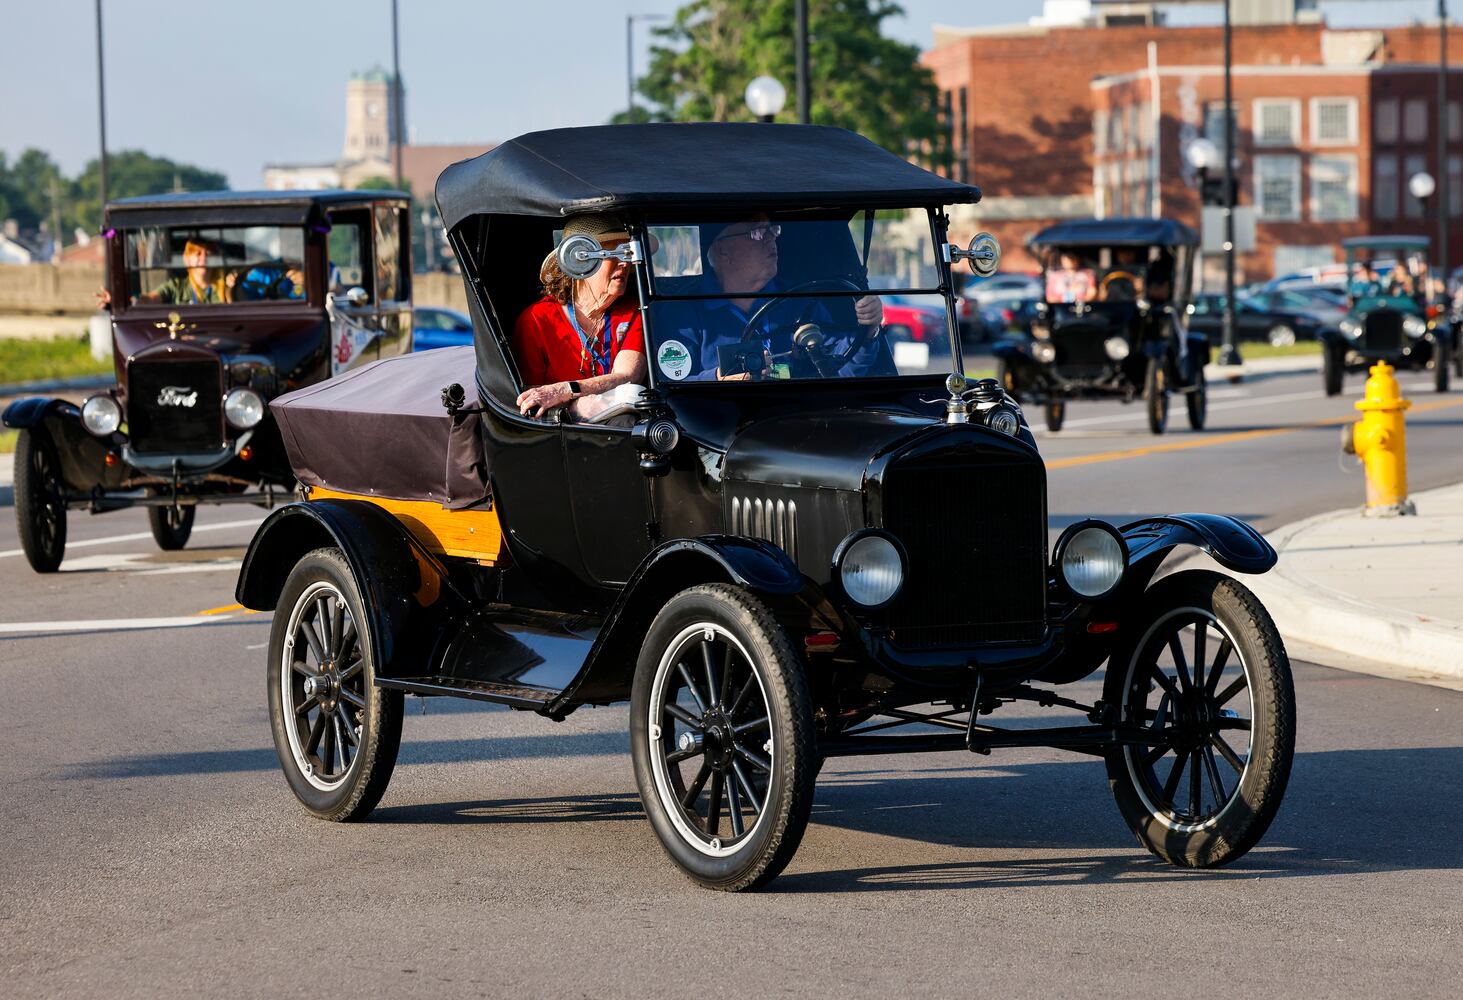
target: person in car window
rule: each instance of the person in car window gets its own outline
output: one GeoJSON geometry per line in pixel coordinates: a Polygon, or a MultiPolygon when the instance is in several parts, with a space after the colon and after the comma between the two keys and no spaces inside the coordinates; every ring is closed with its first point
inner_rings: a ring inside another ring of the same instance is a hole
{"type": "MultiPolygon", "coordinates": [[[[777,279],[781,228],[762,213],[729,225],[702,225],[701,245],[706,266],[702,294],[727,296],[690,302],[668,326],[692,343],[695,364],[690,379],[747,380],[756,375],[793,374],[773,365],[773,357],[791,352],[794,321],[801,316],[823,328],[832,352],[851,346],[846,335],[840,340],[827,309],[821,304],[810,307],[807,298],[778,299],[758,317],[757,330],[747,331],[749,321],[781,288],[777,279]],[[738,371],[721,371],[722,349],[746,344],[754,353],[759,344],[763,352],[761,367],[743,360],[738,371]]],[[[880,338],[871,338],[846,367],[843,374],[894,373],[888,350],[880,338]]],[[[877,296],[865,295],[855,303],[855,318],[861,327],[876,331],[883,319],[883,305],[877,296]]]]}
{"type": "Polygon", "coordinates": [[[185,273],[169,279],[152,292],[138,295],[134,301],[138,303],[193,304],[214,304],[232,302],[236,274],[225,275],[219,269],[208,267],[208,257],[217,253],[217,246],[210,240],[197,238],[186,241],[183,253],[185,273]]]}
{"type": "MultiPolygon", "coordinates": [[[[624,384],[644,382],[645,372],[644,336],[638,300],[627,293],[630,265],[614,259],[605,260],[595,273],[584,280],[572,280],[560,269],[554,251],[545,257],[539,272],[545,295],[520,313],[509,339],[525,389],[515,401],[523,415],[540,417],[554,408],[585,397],[587,406],[576,408],[586,417],[594,408],[590,398],[624,384]]],[[[579,235],[593,236],[605,249],[612,249],[630,240],[624,222],[609,214],[584,214],[570,217],[564,225],[563,238],[579,235]]]]}

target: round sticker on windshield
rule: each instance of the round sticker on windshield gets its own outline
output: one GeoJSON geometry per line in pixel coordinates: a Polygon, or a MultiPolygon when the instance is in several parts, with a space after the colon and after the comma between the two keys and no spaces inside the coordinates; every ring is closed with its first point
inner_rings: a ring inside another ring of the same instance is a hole
{"type": "Polygon", "coordinates": [[[677,381],[685,379],[691,370],[691,354],[685,345],[677,340],[668,340],[660,345],[657,355],[657,362],[661,371],[667,378],[677,381]]]}

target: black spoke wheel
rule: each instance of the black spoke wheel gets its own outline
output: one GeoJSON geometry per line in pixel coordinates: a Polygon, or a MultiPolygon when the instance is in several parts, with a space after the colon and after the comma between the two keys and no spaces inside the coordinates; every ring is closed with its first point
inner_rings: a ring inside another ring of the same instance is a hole
{"type": "Polygon", "coordinates": [[[1145,377],[1144,392],[1149,428],[1153,434],[1162,434],[1166,431],[1169,409],[1169,393],[1167,375],[1164,359],[1159,358],[1149,358],[1145,377]]]}
{"type": "Polygon", "coordinates": [[[997,358],[995,369],[995,377],[1005,390],[1015,401],[1020,402],[1015,376],[1007,360],[1003,358],[997,358]]]}
{"type": "Polygon", "coordinates": [[[1045,404],[1045,421],[1048,432],[1059,432],[1064,422],[1065,414],[1065,401],[1050,401],[1045,404]]]}
{"type": "Polygon", "coordinates": [[[1182,867],[1216,867],[1238,859],[1258,842],[1277,813],[1288,780],[1295,740],[1294,696],[1288,658],[1272,620],[1252,593],[1232,578],[1205,571],[1187,571],[1163,578],[1143,596],[1144,610],[1133,627],[1134,640],[1109,661],[1103,699],[1118,708],[1123,722],[1145,726],[1152,734],[1152,743],[1110,751],[1106,760],[1110,785],[1120,810],[1142,844],[1159,857],[1182,867]]]}
{"type": "MultiPolygon", "coordinates": [[[[191,504],[184,506],[153,506],[147,508],[149,524],[153,536],[159,548],[165,551],[174,551],[184,548],[191,534],[197,507],[191,504]]],[[[157,495],[150,490],[150,495],[157,495]]]]}
{"type": "Polygon", "coordinates": [[[715,583],[689,589],[673,597],[658,614],[641,649],[632,694],[632,756],[637,784],[648,816],[664,848],[689,877],[707,887],[730,891],[754,888],[777,876],[794,855],[808,821],[818,766],[810,700],[802,668],[787,637],[765,606],[743,588],[715,583]]]}
{"type": "Polygon", "coordinates": [[[338,549],[316,549],[297,562],[283,588],[272,625],[268,664],[268,702],[276,750],[290,788],[311,813],[336,822],[363,819],[378,803],[390,779],[398,753],[403,711],[401,692],[376,688],[374,656],[359,591],[346,561],[338,549]]]}
{"type": "Polygon", "coordinates": [[[1196,370],[1195,381],[1191,390],[1185,394],[1188,418],[1191,429],[1197,431],[1204,428],[1207,417],[1207,384],[1203,367],[1199,366],[1196,370]]]}
{"type": "Polygon", "coordinates": [[[67,515],[58,459],[50,436],[41,426],[19,430],[14,459],[14,502],[18,532],[23,550],[32,568],[38,573],[51,573],[58,569],[63,557],[67,538],[67,515]]]}

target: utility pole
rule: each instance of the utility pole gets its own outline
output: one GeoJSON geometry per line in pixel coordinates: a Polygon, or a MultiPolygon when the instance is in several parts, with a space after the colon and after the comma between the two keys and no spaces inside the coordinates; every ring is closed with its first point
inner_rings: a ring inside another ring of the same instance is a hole
{"type": "Polygon", "coordinates": [[[101,0],[95,0],[98,98],[100,137],[100,196],[103,218],[108,197],[108,159],[107,148],[103,51],[103,34],[101,0]]]}
{"type": "Polygon", "coordinates": [[[808,9],[807,0],[796,0],[796,90],[799,122],[803,124],[811,124],[809,72],[808,9]]]}
{"type": "Polygon", "coordinates": [[[668,15],[652,13],[626,14],[626,43],[627,87],[626,106],[627,122],[634,123],[635,102],[634,98],[635,86],[633,40],[634,23],[638,20],[645,21],[668,20],[668,15]]]}
{"type": "Polygon", "coordinates": [[[1222,345],[1218,361],[1219,365],[1240,365],[1242,361],[1235,339],[1235,235],[1234,226],[1235,192],[1234,163],[1235,129],[1232,90],[1232,53],[1231,0],[1225,0],[1223,30],[1224,62],[1224,118],[1225,122],[1224,161],[1224,199],[1225,301],[1222,323],[1222,345]]]}
{"type": "Polygon", "coordinates": [[[398,190],[403,190],[402,153],[402,128],[404,113],[399,57],[398,0],[392,0],[393,95],[394,111],[392,122],[394,153],[395,185],[398,190]]]}
{"type": "Polygon", "coordinates": [[[1449,280],[1449,262],[1450,172],[1447,151],[1450,122],[1448,110],[1447,85],[1448,56],[1447,52],[1448,32],[1446,0],[1438,0],[1440,54],[1439,58],[1437,134],[1438,154],[1437,180],[1438,198],[1438,230],[1437,265],[1443,284],[1443,303],[1446,309],[1451,303],[1449,280]]]}

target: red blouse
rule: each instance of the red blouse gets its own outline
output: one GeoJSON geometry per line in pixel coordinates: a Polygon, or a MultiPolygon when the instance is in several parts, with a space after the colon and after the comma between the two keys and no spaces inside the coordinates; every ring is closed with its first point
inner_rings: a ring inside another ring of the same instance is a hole
{"type": "Polygon", "coordinates": [[[578,332],[565,315],[565,307],[547,295],[523,311],[517,319],[510,340],[525,388],[607,374],[613,367],[614,359],[623,349],[645,353],[644,337],[638,301],[628,296],[623,296],[609,307],[607,327],[602,321],[598,330],[588,331],[594,351],[587,350],[578,332]],[[604,367],[595,358],[596,353],[604,359],[604,367]],[[604,342],[608,334],[609,346],[604,342]]]}

